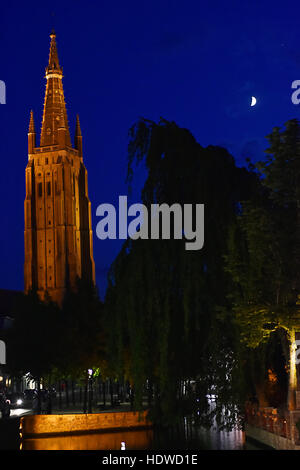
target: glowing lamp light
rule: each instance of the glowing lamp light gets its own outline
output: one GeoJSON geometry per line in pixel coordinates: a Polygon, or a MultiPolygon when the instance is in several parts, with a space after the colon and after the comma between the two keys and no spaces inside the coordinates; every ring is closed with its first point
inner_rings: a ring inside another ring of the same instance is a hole
{"type": "Polygon", "coordinates": [[[123,440],[121,443],[121,450],[126,450],[126,444],[123,440]]]}
{"type": "Polygon", "coordinates": [[[93,369],[88,369],[88,375],[91,376],[93,375],[93,369]]]}

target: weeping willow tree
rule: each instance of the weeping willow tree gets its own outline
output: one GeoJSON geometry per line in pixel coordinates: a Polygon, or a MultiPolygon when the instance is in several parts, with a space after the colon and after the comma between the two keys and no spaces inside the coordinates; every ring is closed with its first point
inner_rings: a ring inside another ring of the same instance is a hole
{"type": "Polygon", "coordinates": [[[142,407],[143,394],[148,393],[153,419],[163,423],[170,423],[189,413],[194,413],[202,424],[210,424],[214,416],[220,426],[232,426],[242,416],[237,412],[244,400],[244,393],[237,333],[231,312],[231,302],[228,298],[232,278],[224,271],[224,257],[226,253],[229,230],[236,218],[241,200],[247,199],[251,191],[253,175],[246,170],[236,167],[233,157],[223,148],[214,146],[202,147],[188,130],[178,127],[175,123],[162,120],[158,123],[142,119],[130,130],[128,165],[128,184],[132,185],[135,165],[144,162],[147,170],[147,176],[141,195],[142,202],[149,208],[151,204],[205,204],[205,246],[199,251],[186,251],[185,240],[147,240],[143,239],[127,240],[112,266],[109,275],[109,285],[105,301],[106,325],[109,338],[108,354],[115,377],[125,377],[134,389],[136,409],[142,407]],[[209,407],[207,397],[211,392],[218,398],[213,412],[209,407]]]}

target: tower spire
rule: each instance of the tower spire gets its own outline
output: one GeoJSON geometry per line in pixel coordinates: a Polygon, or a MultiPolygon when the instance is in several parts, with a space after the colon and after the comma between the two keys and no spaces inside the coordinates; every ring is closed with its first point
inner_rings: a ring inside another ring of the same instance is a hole
{"type": "Polygon", "coordinates": [[[67,114],[62,81],[63,76],[62,69],[59,63],[56,41],[56,35],[53,29],[50,35],[51,40],[50,45],[49,60],[48,65],[46,68],[46,76],[47,82],[45,96],[40,143],[40,147],[58,144],[58,130],[61,125],[61,117],[63,113],[66,130],[66,145],[71,146],[70,132],[69,131],[67,114]]]}
{"type": "Polygon", "coordinates": [[[28,153],[31,154],[34,152],[34,149],[36,145],[36,136],[34,119],[33,115],[33,111],[31,110],[30,114],[30,118],[28,134],[28,153]]]}
{"type": "Polygon", "coordinates": [[[51,40],[50,45],[49,60],[48,65],[46,69],[46,73],[54,72],[58,72],[62,73],[62,70],[59,64],[56,41],[56,34],[53,28],[50,35],[51,40]]]}
{"type": "Polygon", "coordinates": [[[29,133],[35,133],[35,126],[33,114],[33,110],[31,110],[30,115],[29,129],[29,133]]]}
{"type": "Polygon", "coordinates": [[[77,113],[76,120],[75,137],[74,139],[75,147],[78,151],[80,157],[82,157],[82,137],[80,123],[78,114],[77,113]]]}
{"type": "Polygon", "coordinates": [[[76,124],[75,135],[76,137],[81,136],[82,136],[81,131],[79,116],[77,113],[76,118],[76,124]]]}

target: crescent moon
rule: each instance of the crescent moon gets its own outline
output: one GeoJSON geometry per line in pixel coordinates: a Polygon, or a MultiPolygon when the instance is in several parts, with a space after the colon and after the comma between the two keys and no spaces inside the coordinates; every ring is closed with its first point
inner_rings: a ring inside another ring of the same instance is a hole
{"type": "Polygon", "coordinates": [[[255,106],[255,105],[257,101],[257,100],[253,95],[251,98],[251,102],[250,106],[252,107],[255,106]]]}

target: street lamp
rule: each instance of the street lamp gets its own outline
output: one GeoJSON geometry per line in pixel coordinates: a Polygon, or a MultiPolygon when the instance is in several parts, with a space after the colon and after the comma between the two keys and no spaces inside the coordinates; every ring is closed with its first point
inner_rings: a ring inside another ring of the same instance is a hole
{"type": "Polygon", "coordinates": [[[92,381],[93,369],[88,369],[88,413],[92,413],[92,381]]]}

